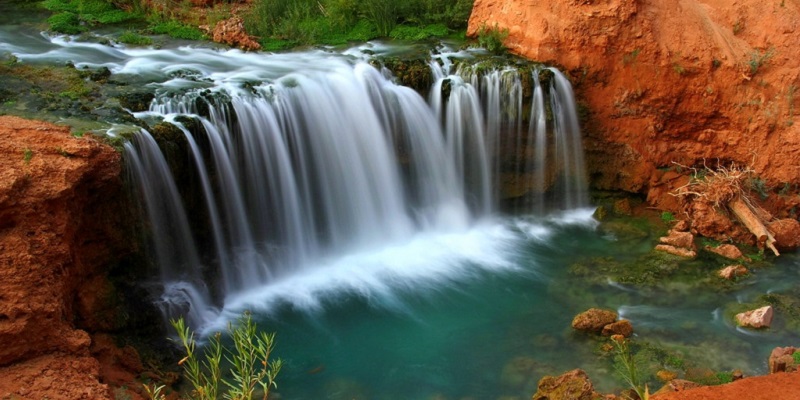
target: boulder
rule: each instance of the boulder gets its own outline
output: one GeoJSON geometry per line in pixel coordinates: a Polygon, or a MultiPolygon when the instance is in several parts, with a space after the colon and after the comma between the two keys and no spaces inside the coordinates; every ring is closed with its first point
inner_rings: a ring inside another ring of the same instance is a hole
{"type": "Polygon", "coordinates": [[[800,248],[800,222],[794,219],[788,218],[774,221],[768,224],[767,228],[772,233],[776,240],[776,247],[781,250],[792,250],[800,248]]]}
{"type": "Polygon", "coordinates": [[[762,328],[768,328],[771,324],[774,312],[772,306],[766,306],[753,310],[737,314],[735,317],[738,325],[743,327],[762,328]]]}
{"type": "Polygon", "coordinates": [[[575,316],[572,322],[572,327],[577,330],[598,333],[602,331],[605,326],[614,323],[617,319],[618,315],[615,311],[593,308],[592,308],[575,316]]]}
{"type": "Polygon", "coordinates": [[[776,347],[771,353],[768,362],[770,373],[783,372],[789,372],[797,369],[792,356],[798,349],[794,347],[776,347]]]}
{"type": "Polygon", "coordinates": [[[600,397],[600,395],[594,391],[593,385],[584,371],[580,369],[576,369],[565,373],[557,377],[549,376],[545,376],[539,381],[537,392],[533,395],[532,400],[592,400],[600,397]]]}
{"type": "Polygon", "coordinates": [[[680,248],[690,249],[694,249],[694,235],[689,232],[683,232],[673,229],[668,232],[668,235],[660,238],[660,243],[680,248]]]}
{"type": "Polygon", "coordinates": [[[736,265],[729,265],[718,271],[719,276],[724,279],[731,280],[737,277],[743,276],[749,273],[748,269],[742,265],[738,264],[736,265]]]}
{"type": "Polygon", "coordinates": [[[623,320],[625,319],[608,324],[603,327],[601,334],[604,336],[620,335],[624,337],[629,337],[633,334],[633,329],[632,325],[629,320],[623,320]]]}
{"type": "Polygon", "coordinates": [[[726,258],[734,260],[745,258],[743,254],[735,245],[729,244],[724,244],[717,247],[706,246],[705,248],[706,250],[719,255],[726,258]]]}

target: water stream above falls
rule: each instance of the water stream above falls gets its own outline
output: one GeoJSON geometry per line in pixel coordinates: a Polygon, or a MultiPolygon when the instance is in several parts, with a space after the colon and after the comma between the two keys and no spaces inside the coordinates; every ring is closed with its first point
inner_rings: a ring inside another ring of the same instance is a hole
{"type": "Polygon", "coordinates": [[[575,106],[568,80],[556,70],[539,66],[486,66],[475,61],[475,53],[434,50],[431,60],[432,91],[421,94],[397,84],[390,73],[368,61],[399,49],[374,43],[344,51],[319,50],[284,54],[255,54],[189,47],[129,49],[0,29],[0,48],[27,63],[73,63],[79,68],[106,68],[152,89],[157,94],[149,109],[135,114],[152,126],[167,120],[177,128],[138,133],[126,146],[126,157],[152,231],[153,259],[160,267],[160,304],[167,316],[186,315],[203,333],[221,329],[244,310],[253,310],[261,326],[277,332],[277,353],[287,364],[278,381],[284,399],[398,399],[530,397],[540,376],[583,367],[604,391],[617,387],[608,358],[596,356],[599,343],[570,331],[570,322],[575,313],[598,306],[615,309],[632,322],[640,339],[659,343],[704,367],[763,374],[769,348],[798,342],[798,336],[779,319],[774,330],[753,332],[737,329],[722,315],[725,304],[750,301],[767,292],[789,292],[800,279],[798,260],[789,254],[776,267],[759,270],[740,287],[717,291],[694,283],[720,266],[707,258],[684,266],[689,278],[660,286],[634,287],[586,273],[602,262],[636,262],[650,251],[658,233],[624,236],[598,226],[588,205],[575,106]]]}

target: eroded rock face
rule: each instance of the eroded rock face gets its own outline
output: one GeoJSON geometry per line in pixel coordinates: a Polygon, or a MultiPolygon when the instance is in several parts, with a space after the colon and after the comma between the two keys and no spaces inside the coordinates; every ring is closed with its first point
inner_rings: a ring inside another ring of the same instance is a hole
{"type": "Polygon", "coordinates": [[[115,296],[114,291],[95,292],[96,287],[84,282],[104,280],[108,261],[124,252],[128,241],[124,237],[114,207],[126,207],[115,200],[121,199],[120,163],[119,154],[109,147],[89,138],[72,138],[68,128],[0,115],[0,257],[0,377],[1,397],[11,392],[29,399],[15,389],[33,391],[35,398],[53,398],[105,398],[98,391],[107,390],[104,384],[85,385],[86,397],[61,397],[59,382],[72,371],[81,374],[81,381],[97,375],[97,361],[88,357],[91,339],[87,331],[75,328],[77,322],[85,329],[115,328],[115,324],[101,317],[115,296]],[[63,372],[56,366],[49,366],[33,379],[23,374],[33,366],[48,365],[47,357],[57,364],[64,363],[63,372]],[[43,393],[28,385],[40,378],[50,382],[43,393]],[[55,377],[47,380],[47,370],[52,370],[55,377]],[[1,377],[19,376],[6,382],[1,377]],[[16,362],[14,367],[2,368],[16,362]]]}
{"type": "MultiPolygon", "coordinates": [[[[650,0],[579,1],[520,1],[476,0],[467,33],[474,36],[482,26],[510,30],[506,44],[513,52],[535,60],[559,65],[570,74],[579,95],[591,111],[591,115],[583,124],[587,157],[593,184],[598,188],[645,192],[667,184],[661,179],[679,164],[686,166],[702,166],[703,160],[722,159],[754,167],[757,174],[771,184],[800,183],[800,125],[793,122],[800,100],[789,88],[800,87],[800,58],[794,56],[800,37],[800,6],[795,2],[692,0],[677,2],[650,0]]],[[[647,199],[652,203],[667,209],[679,206],[669,194],[672,186],[647,199]]]]}
{"type": "Polygon", "coordinates": [[[797,350],[796,348],[789,346],[791,347],[776,347],[771,353],[768,362],[770,373],[783,372],[789,372],[797,370],[797,365],[795,365],[793,355],[797,350]]]}

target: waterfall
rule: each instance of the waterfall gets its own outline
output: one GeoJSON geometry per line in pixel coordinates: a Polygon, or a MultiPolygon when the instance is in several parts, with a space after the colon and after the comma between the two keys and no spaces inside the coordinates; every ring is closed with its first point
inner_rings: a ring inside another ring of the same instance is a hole
{"type": "Polygon", "coordinates": [[[218,80],[212,87],[193,88],[177,94],[165,84],[148,112],[138,116],[169,121],[181,131],[188,160],[182,173],[171,170],[156,133],[143,131],[125,146],[126,158],[145,205],[166,294],[162,297],[165,313],[189,309],[189,321],[197,326],[207,321],[230,296],[287,279],[333,257],[408,242],[422,232],[462,232],[481,220],[494,217],[512,197],[516,212],[541,214],[547,210],[545,196],[552,188],[560,202],[557,209],[583,206],[586,196],[578,122],[570,82],[553,68],[490,68],[477,64],[430,61],[433,84],[428,98],[394,82],[390,74],[362,61],[335,59],[321,65],[294,68],[260,81],[218,80]]]}

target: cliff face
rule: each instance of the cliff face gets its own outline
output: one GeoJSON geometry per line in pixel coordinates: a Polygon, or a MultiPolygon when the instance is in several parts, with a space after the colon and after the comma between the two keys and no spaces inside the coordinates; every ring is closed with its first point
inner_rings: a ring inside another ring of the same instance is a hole
{"type": "Polygon", "coordinates": [[[476,0],[467,33],[474,36],[483,26],[508,30],[507,47],[513,52],[531,59],[559,65],[571,75],[580,99],[592,113],[583,127],[586,134],[585,145],[593,184],[600,189],[620,189],[633,192],[650,192],[650,202],[667,209],[678,207],[677,203],[664,193],[675,187],[675,162],[685,166],[715,165],[717,160],[752,166],[760,177],[775,188],[800,184],[800,124],[794,124],[795,113],[800,112],[800,46],[800,2],[793,0],[766,2],[755,0],[686,0],[670,1],[648,0],[602,0],[540,1],[476,0]]]}
{"type": "Polygon", "coordinates": [[[122,198],[119,154],[109,147],[88,138],[72,138],[68,128],[11,117],[0,117],[0,199],[0,344],[0,396],[28,398],[106,398],[109,389],[99,382],[100,363],[90,356],[91,337],[76,325],[91,330],[113,329],[117,324],[113,310],[116,298],[113,288],[106,278],[108,262],[125,250],[127,242],[119,236],[124,231],[114,207],[125,207],[116,200],[122,198]]]}

